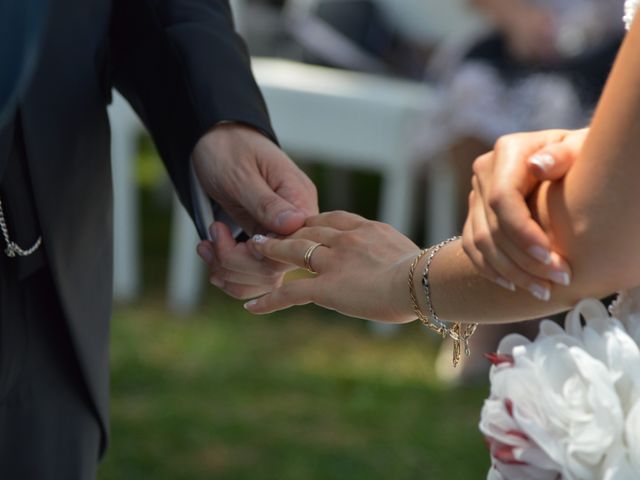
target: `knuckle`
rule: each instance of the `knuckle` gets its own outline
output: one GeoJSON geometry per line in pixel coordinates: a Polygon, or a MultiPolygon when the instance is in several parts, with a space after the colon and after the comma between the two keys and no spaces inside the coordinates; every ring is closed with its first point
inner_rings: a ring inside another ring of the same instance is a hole
{"type": "Polygon", "coordinates": [[[316,231],[317,231],[316,227],[310,226],[304,226],[296,231],[296,232],[289,237],[289,238],[294,239],[300,239],[311,238],[316,231]]]}
{"type": "Polygon", "coordinates": [[[343,233],[340,235],[340,244],[351,246],[349,245],[356,245],[360,243],[361,239],[360,240],[360,235],[352,231],[348,231],[343,233]]]}
{"type": "Polygon", "coordinates": [[[242,286],[235,284],[227,285],[224,290],[226,294],[233,298],[238,300],[242,300],[250,297],[246,288],[242,286]]]}
{"type": "Polygon", "coordinates": [[[258,212],[263,218],[267,217],[274,208],[280,203],[280,199],[276,196],[272,194],[268,193],[262,193],[258,199],[258,212]]]}
{"type": "Polygon", "coordinates": [[[468,204],[470,210],[474,205],[475,197],[476,195],[474,191],[473,190],[469,193],[468,198],[468,204]]]}
{"type": "Polygon", "coordinates": [[[292,295],[292,290],[290,286],[291,285],[283,285],[275,294],[274,292],[273,298],[279,303],[284,303],[288,302],[292,295]]]}
{"type": "Polygon", "coordinates": [[[305,176],[306,181],[305,182],[307,190],[308,188],[309,193],[314,201],[316,201],[318,197],[318,190],[316,186],[309,178],[305,176]]]}
{"type": "Polygon", "coordinates": [[[388,230],[388,225],[378,221],[371,221],[362,227],[365,229],[365,230],[374,233],[374,232],[378,233],[382,233],[388,230]]]}
{"type": "Polygon", "coordinates": [[[472,165],[472,171],[474,175],[476,178],[481,176],[483,172],[486,167],[487,162],[486,157],[485,155],[482,155],[475,160],[472,165]]]}
{"type": "Polygon", "coordinates": [[[494,150],[498,153],[503,151],[506,149],[510,148],[514,140],[514,135],[505,135],[500,137],[496,140],[496,141],[494,145],[494,150]]]}
{"type": "Polygon", "coordinates": [[[492,239],[490,235],[487,231],[480,232],[474,232],[474,244],[477,249],[482,252],[486,253],[491,250],[492,244],[492,239]]]}
{"type": "Polygon", "coordinates": [[[219,280],[224,281],[225,283],[229,281],[230,279],[228,270],[223,269],[219,269],[216,273],[215,271],[215,277],[219,280]]]}
{"type": "Polygon", "coordinates": [[[387,233],[391,232],[395,230],[390,224],[382,222],[375,222],[375,226],[383,233],[387,233]]]}
{"type": "Polygon", "coordinates": [[[490,192],[487,199],[489,205],[493,210],[497,210],[501,208],[505,197],[505,192],[501,188],[493,187],[490,192]]]}
{"type": "Polygon", "coordinates": [[[472,258],[474,254],[473,243],[471,239],[466,235],[464,235],[462,240],[462,244],[463,250],[468,257],[472,259],[474,258],[472,258]]]}

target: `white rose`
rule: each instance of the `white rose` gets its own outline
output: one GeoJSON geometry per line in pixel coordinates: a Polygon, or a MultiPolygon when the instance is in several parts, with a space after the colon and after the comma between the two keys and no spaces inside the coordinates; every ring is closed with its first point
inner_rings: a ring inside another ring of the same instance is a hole
{"type": "MultiPolygon", "coordinates": [[[[491,377],[492,385],[491,396],[484,404],[480,427],[490,443],[495,469],[508,479],[557,478],[559,471],[564,479],[601,479],[607,472],[614,474],[607,456],[621,458],[626,450],[621,439],[625,430],[625,408],[616,388],[621,385],[627,393],[636,390],[635,381],[630,376],[630,372],[637,369],[637,346],[630,339],[619,322],[610,319],[600,303],[587,301],[576,307],[574,321],[582,313],[587,319],[587,327],[568,321],[567,332],[552,322],[542,322],[540,336],[532,343],[520,336],[508,336],[500,343],[499,354],[513,357],[513,363],[505,362],[492,368],[491,377]]],[[[626,478],[615,474],[612,478],[626,478]]]]}
{"type": "Polygon", "coordinates": [[[628,465],[627,469],[630,473],[629,478],[640,478],[640,400],[634,404],[627,416],[627,419],[625,425],[625,441],[627,454],[624,460],[625,465],[628,465]]]}
{"type": "MultiPolygon", "coordinates": [[[[640,350],[636,342],[629,333],[628,328],[633,322],[631,315],[625,315],[624,324],[616,318],[610,317],[601,303],[595,300],[583,300],[567,315],[565,329],[567,333],[580,341],[582,348],[592,356],[605,364],[611,376],[616,382],[618,393],[623,405],[624,411],[629,411],[632,405],[640,396],[640,350]],[[582,324],[582,318],[586,319],[586,325],[582,324]]],[[[558,326],[554,324],[556,328],[562,331],[558,326]]]]}

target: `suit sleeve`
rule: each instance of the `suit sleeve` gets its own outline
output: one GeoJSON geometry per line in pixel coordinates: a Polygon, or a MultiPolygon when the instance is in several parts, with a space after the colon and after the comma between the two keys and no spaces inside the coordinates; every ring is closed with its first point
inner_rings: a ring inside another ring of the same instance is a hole
{"type": "Polygon", "coordinates": [[[253,127],[277,143],[265,104],[251,71],[249,58],[245,45],[234,29],[230,7],[227,0],[114,0],[111,25],[111,59],[113,81],[116,87],[132,105],[148,129],[164,162],[182,203],[193,218],[201,238],[206,238],[206,226],[195,208],[197,203],[190,160],[193,149],[198,140],[217,123],[225,121],[239,122],[253,127]]]}

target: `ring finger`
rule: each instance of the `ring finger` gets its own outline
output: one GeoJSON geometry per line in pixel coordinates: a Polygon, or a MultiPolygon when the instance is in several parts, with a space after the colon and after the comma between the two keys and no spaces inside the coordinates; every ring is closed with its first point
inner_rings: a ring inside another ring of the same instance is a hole
{"type": "Polygon", "coordinates": [[[327,263],[330,258],[330,249],[324,245],[310,240],[302,239],[275,239],[257,236],[252,239],[255,243],[255,247],[260,253],[266,257],[277,261],[295,265],[301,268],[309,268],[318,273],[325,271],[327,263]],[[304,258],[310,253],[307,266],[304,258]],[[310,249],[315,247],[320,245],[312,251],[310,249]]]}

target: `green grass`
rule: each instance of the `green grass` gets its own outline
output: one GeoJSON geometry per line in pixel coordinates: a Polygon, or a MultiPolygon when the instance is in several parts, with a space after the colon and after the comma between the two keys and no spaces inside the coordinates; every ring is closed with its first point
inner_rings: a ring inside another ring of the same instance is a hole
{"type": "Polygon", "coordinates": [[[484,478],[488,465],[488,456],[476,426],[485,388],[447,390],[434,380],[431,366],[437,340],[415,326],[406,327],[398,337],[375,338],[363,323],[308,309],[257,319],[242,312],[238,303],[213,295],[199,314],[186,318],[174,318],[166,312],[163,303],[149,298],[139,307],[118,309],[114,318],[112,346],[112,445],[99,479],[278,479],[282,480],[331,479],[463,479],[484,478]]]}

